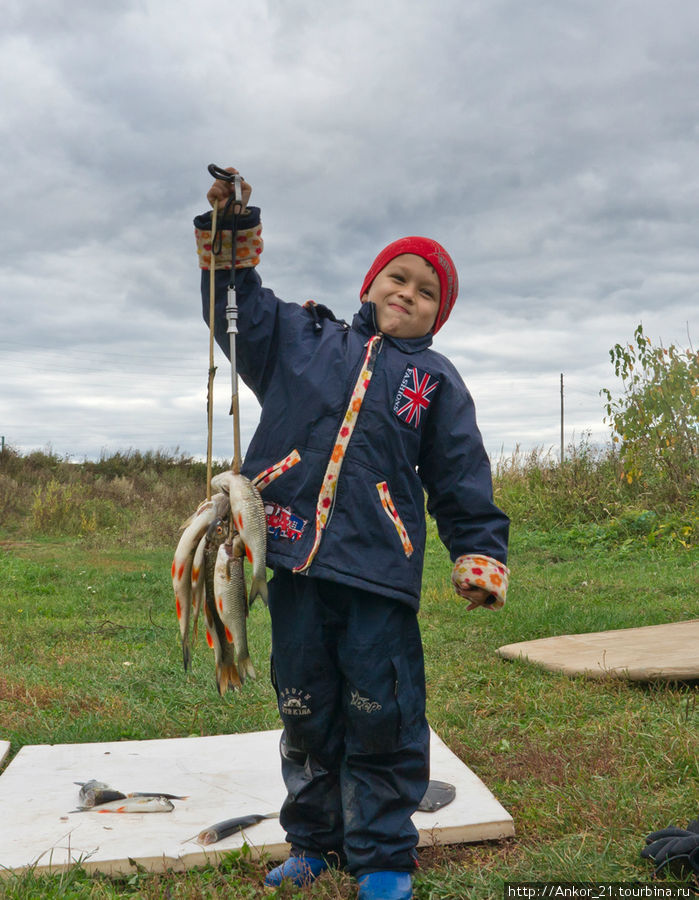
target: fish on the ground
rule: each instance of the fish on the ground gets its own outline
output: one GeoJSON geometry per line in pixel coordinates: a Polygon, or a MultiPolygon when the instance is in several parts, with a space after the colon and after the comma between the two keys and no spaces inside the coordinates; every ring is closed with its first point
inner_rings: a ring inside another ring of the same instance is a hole
{"type": "Polygon", "coordinates": [[[80,786],[79,797],[80,806],[88,808],[115,800],[124,799],[126,795],[103,782],[92,779],[86,782],[75,782],[75,784],[80,786]]]}
{"type": "Polygon", "coordinates": [[[146,813],[154,813],[171,812],[174,808],[172,801],[161,796],[149,796],[147,797],[127,797],[92,807],[82,807],[70,812],[91,812],[107,814],[146,813]]]}
{"type": "Polygon", "coordinates": [[[244,683],[247,677],[255,679],[256,675],[249,653],[247,635],[248,601],[243,566],[244,545],[240,535],[236,535],[233,540],[226,540],[219,547],[216,559],[213,584],[216,609],[224,626],[227,640],[235,647],[237,669],[240,679],[244,683]]]}
{"type": "Polygon", "coordinates": [[[171,800],[185,800],[189,799],[189,795],[175,795],[170,793],[149,791],[151,792],[130,792],[126,794],[126,797],[152,797],[159,797],[171,800]]]}
{"type": "Polygon", "coordinates": [[[455,786],[449,783],[434,780],[430,780],[427,788],[418,806],[418,811],[427,812],[433,812],[439,810],[453,801],[456,794],[455,786]]]}
{"type": "Polygon", "coordinates": [[[189,667],[190,661],[189,632],[192,609],[192,564],[197,547],[211,522],[216,518],[226,514],[229,499],[227,495],[221,492],[201,504],[195,513],[183,524],[183,532],[176,548],[171,570],[177,617],[179,622],[185,672],[189,667]]]}
{"type": "Polygon", "coordinates": [[[252,814],[229,819],[215,824],[203,830],[198,834],[197,839],[198,843],[205,845],[211,844],[221,840],[246,828],[254,825],[265,819],[276,818],[279,814],[275,812],[266,814],[252,814]]]}
{"type": "Polygon", "coordinates": [[[226,527],[223,518],[219,517],[212,522],[207,530],[204,554],[205,584],[205,595],[204,610],[207,627],[206,636],[208,645],[214,650],[216,669],[216,678],[219,694],[223,695],[227,690],[241,687],[242,683],[235,664],[234,646],[227,638],[225,627],[216,608],[214,582],[214,576],[218,551],[226,539],[226,527]]]}
{"type": "Polygon", "coordinates": [[[249,592],[250,604],[259,595],[267,605],[266,555],[267,526],[264,505],[258,490],[245,476],[227,471],[213,477],[211,483],[213,489],[224,492],[228,495],[234,524],[241,537],[246,549],[246,553],[252,566],[252,579],[249,592]]]}

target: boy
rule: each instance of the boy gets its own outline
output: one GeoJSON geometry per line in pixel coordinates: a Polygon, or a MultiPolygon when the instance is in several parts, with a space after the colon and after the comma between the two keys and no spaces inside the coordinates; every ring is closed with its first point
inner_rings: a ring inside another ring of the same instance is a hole
{"type": "MultiPolygon", "coordinates": [[[[493,504],[490,468],[477,426],[472,400],[454,366],[428,346],[446,320],[458,293],[457,271],[445,250],[434,241],[413,236],[386,246],[373,263],[360,289],[361,306],[351,325],[338,321],[325,306],[284,303],[262,285],[255,269],[262,250],[259,210],[245,208],[237,226],[235,275],[238,308],[237,367],[262,405],[261,417],[241,471],[258,485],[268,512],[269,605],[272,624],[272,676],[284,729],[281,742],[282,772],[288,793],[279,817],[291,846],[291,857],[266,875],[265,884],[309,883],[330,865],[345,865],[359,881],[359,900],[404,900],[411,897],[418,834],[411,821],[429,781],[429,731],[425,716],[425,686],[422,647],[417,620],[425,540],[424,496],[454,563],[452,582],[470,608],[503,606],[507,584],[507,517],[493,504]]],[[[215,339],[228,354],[225,309],[231,262],[231,237],[225,222],[216,275],[215,339]]],[[[202,277],[203,315],[208,322],[211,213],[195,219],[202,277]]],[[[223,206],[233,190],[227,182],[215,181],[206,198],[223,206]]],[[[244,207],[252,189],[243,181],[244,207]]]]}

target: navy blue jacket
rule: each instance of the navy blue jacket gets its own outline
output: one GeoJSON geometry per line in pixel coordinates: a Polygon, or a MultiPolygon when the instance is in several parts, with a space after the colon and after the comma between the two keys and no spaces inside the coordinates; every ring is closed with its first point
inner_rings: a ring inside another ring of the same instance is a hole
{"type": "MultiPolygon", "coordinates": [[[[339,582],[400,600],[418,609],[426,533],[425,504],[437,523],[439,534],[454,561],[463,554],[482,554],[506,563],[509,518],[493,504],[490,464],[477,426],[473,401],[454,365],[430,347],[432,335],[414,339],[383,337],[375,366],[339,475],[332,511],[319,548],[307,574],[339,582]],[[385,507],[378,486],[384,484],[413,549],[409,554],[391,511],[385,507]]],[[[328,463],[365,354],[367,340],[376,333],[373,304],[364,303],[350,325],[336,320],[321,306],[314,310],[278,299],[270,289],[264,288],[255,268],[237,269],[235,279],[238,308],[237,371],[262,404],[261,420],[246,452],[242,473],[252,479],[294,454],[292,462],[261,490],[268,518],[268,566],[292,569],[305,561],[315,538],[316,504],[328,463]]],[[[215,338],[228,356],[225,309],[230,270],[216,270],[215,338]]],[[[209,322],[209,271],[202,269],[203,318],[209,322]]],[[[197,228],[210,228],[209,213],[194,220],[197,228]]],[[[240,225],[248,228],[259,222],[259,210],[240,225]]]]}

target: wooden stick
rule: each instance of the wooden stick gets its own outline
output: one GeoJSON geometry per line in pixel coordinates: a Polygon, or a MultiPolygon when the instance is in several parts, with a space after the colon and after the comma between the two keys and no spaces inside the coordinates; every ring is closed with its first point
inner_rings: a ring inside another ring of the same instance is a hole
{"type": "Polygon", "coordinates": [[[214,200],[211,227],[210,278],[209,307],[209,367],[207,389],[207,463],[206,486],[206,498],[211,500],[212,454],[213,412],[213,384],[215,372],[214,360],[215,296],[215,255],[213,246],[217,225],[218,201],[214,200]]]}

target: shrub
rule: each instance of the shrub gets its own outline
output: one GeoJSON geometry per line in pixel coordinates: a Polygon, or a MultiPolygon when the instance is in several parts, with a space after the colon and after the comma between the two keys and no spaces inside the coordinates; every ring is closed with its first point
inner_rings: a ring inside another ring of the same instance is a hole
{"type": "Polygon", "coordinates": [[[691,348],[684,350],[671,345],[667,349],[661,345],[654,346],[639,324],[634,334],[634,343],[616,345],[609,351],[616,375],[622,379],[623,391],[616,399],[606,387],[601,392],[605,399],[606,419],[612,426],[613,440],[618,446],[623,467],[621,475],[629,484],[639,481],[663,502],[689,504],[696,495],[699,484],[699,354],[691,348]]]}

